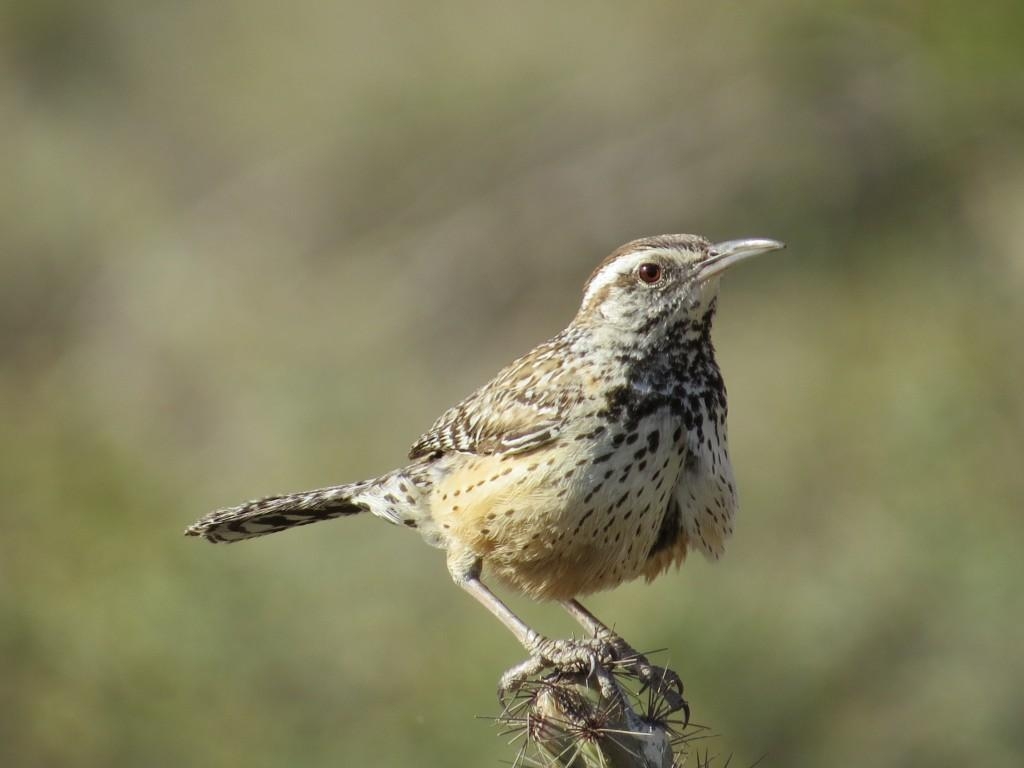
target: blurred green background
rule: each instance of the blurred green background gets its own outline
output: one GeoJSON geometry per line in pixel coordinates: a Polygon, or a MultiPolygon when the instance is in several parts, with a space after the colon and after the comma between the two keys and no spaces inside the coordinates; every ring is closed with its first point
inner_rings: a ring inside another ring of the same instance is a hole
{"type": "MultiPolygon", "coordinates": [[[[437,414],[571,318],[591,267],[622,241],[663,231],[782,238],[790,249],[735,270],[724,282],[716,341],[730,390],[732,447],[744,508],[727,558],[713,567],[698,557],[652,585],[630,584],[589,603],[639,648],[664,648],[685,680],[695,719],[723,736],[704,745],[744,766],[767,754],[765,765],[1019,766],[1024,758],[1024,521],[1024,307],[1024,4],[822,2],[594,4],[311,3],[6,0],[0,7],[0,410],[0,477],[5,496],[0,551],[0,766],[494,766],[514,755],[480,715],[494,715],[498,674],[523,656],[509,634],[450,583],[440,553],[374,518],[335,522],[224,549],[182,538],[183,527],[208,509],[260,495],[362,478],[393,467],[437,414]]],[[[556,607],[512,604],[550,635],[575,629],[556,607]]]]}

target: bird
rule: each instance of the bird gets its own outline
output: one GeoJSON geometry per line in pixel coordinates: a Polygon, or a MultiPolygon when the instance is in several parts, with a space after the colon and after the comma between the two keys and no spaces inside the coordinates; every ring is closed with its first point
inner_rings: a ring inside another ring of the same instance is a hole
{"type": "Polygon", "coordinates": [[[411,447],[408,464],[375,478],[297,493],[267,497],[211,512],[187,528],[186,534],[217,543],[241,541],[329,519],[366,513],[419,532],[427,543],[445,550],[449,575],[509,629],[531,657],[503,675],[499,696],[542,668],[576,669],[613,660],[631,659],[645,683],[669,680],[682,697],[682,684],[674,674],[654,666],[582,605],[580,598],[640,577],[652,580],[696,551],[715,561],[722,556],[737,513],[737,490],[728,448],[726,388],[711,339],[721,275],[737,263],[785,247],[772,239],[743,239],[714,243],[699,235],[675,234],[640,238],[621,246],[600,262],[585,284],[580,308],[566,328],[502,369],[494,378],[441,415],[411,447]],[[484,576],[536,600],[558,601],[592,636],[589,640],[556,640],[534,631],[483,582],[484,576]]]}

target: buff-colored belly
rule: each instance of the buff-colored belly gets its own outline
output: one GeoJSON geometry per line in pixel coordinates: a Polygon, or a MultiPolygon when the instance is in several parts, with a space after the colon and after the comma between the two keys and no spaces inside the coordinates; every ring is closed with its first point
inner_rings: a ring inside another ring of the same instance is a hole
{"type": "Polygon", "coordinates": [[[609,446],[578,448],[579,442],[565,441],[525,455],[464,457],[455,470],[434,486],[430,509],[450,552],[469,552],[482,559],[486,572],[510,586],[540,599],[565,599],[608,588],[641,575],[652,577],[685,554],[685,536],[682,532],[672,548],[649,557],[681,468],[680,455],[666,439],[653,446],[641,442],[641,437],[613,449],[609,446]]]}

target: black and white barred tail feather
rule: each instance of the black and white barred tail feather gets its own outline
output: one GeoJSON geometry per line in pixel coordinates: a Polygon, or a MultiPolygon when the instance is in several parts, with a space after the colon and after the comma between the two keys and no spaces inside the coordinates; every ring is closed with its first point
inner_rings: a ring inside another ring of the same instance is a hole
{"type": "Polygon", "coordinates": [[[421,517],[420,506],[422,490],[403,469],[391,472],[379,478],[292,494],[268,497],[211,512],[185,530],[185,535],[202,537],[214,543],[239,541],[321,521],[368,512],[394,523],[416,528],[421,517]]]}
{"type": "Polygon", "coordinates": [[[289,528],[367,511],[368,507],[353,500],[353,486],[343,485],[294,494],[267,497],[211,512],[189,527],[184,533],[189,536],[199,536],[216,543],[237,541],[277,532],[289,528]]]}

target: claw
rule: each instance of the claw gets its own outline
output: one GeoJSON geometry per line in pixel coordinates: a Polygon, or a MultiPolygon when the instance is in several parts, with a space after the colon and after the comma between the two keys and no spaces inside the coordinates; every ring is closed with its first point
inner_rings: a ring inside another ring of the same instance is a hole
{"type": "Polygon", "coordinates": [[[632,672],[641,683],[640,692],[652,689],[665,700],[671,711],[682,711],[684,715],[684,729],[688,723],[690,715],[689,706],[684,697],[684,686],[680,678],[673,670],[652,665],[645,656],[634,649],[622,638],[613,632],[609,631],[600,635],[601,639],[614,648],[619,667],[632,672]]]}
{"type": "Polygon", "coordinates": [[[544,659],[534,654],[531,658],[507,670],[501,677],[497,692],[499,703],[505,706],[507,698],[518,690],[528,678],[539,673],[546,665],[544,659]]]}
{"type": "Polygon", "coordinates": [[[599,669],[613,665],[619,661],[618,650],[614,644],[603,639],[585,640],[554,640],[538,636],[530,645],[531,657],[506,671],[501,678],[498,689],[498,700],[504,705],[508,697],[516,692],[529,677],[539,674],[543,669],[550,669],[555,677],[572,676],[593,677],[599,669]]]}
{"type": "Polygon", "coordinates": [[[683,712],[683,729],[689,724],[690,708],[684,697],[684,686],[678,675],[672,670],[650,664],[644,655],[640,654],[621,638],[610,632],[588,640],[557,640],[536,636],[529,645],[530,658],[506,671],[502,676],[498,689],[499,702],[505,707],[510,696],[514,695],[529,678],[539,674],[544,670],[552,670],[546,680],[555,681],[566,678],[575,678],[582,681],[596,678],[600,685],[602,672],[608,676],[617,670],[628,671],[640,684],[640,692],[651,689],[664,701],[668,712],[683,712]]]}

